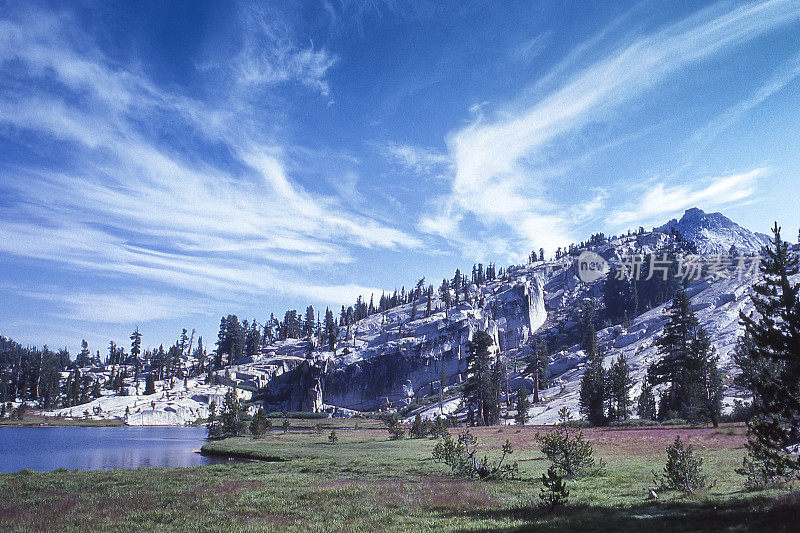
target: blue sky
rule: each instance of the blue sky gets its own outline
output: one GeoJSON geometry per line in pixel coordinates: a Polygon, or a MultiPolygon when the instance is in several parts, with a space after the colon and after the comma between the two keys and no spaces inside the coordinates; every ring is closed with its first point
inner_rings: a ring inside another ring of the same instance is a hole
{"type": "Polygon", "coordinates": [[[138,323],[146,345],[173,342],[182,327],[196,328],[211,345],[222,313],[264,321],[271,312],[350,303],[356,295],[409,286],[423,274],[433,281],[478,262],[516,263],[539,246],[551,250],[598,231],[613,234],[642,225],[659,225],[692,206],[721,211],[751,229],[765,232],[776,218],[793,240],[800,225],[798,170],[800,166],[800,3],[795,1],[743,2],[401,2],[329,0],[246,3],[197,2],[49,3],[0,1],[0,332],[24,343],[76,348],[83,337],[102,351],[110,338],[122,343],[138,323]]]}

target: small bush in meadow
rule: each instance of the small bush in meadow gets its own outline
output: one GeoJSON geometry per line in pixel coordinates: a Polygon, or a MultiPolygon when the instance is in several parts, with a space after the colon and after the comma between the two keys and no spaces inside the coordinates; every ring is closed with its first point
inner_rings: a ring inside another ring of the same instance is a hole
{"type": "Polygon", "coordinates": [[[431,438],[436,439],[448,434],[447,427],[447,421],[442,417],[438,417],[431,423],[429,433],[431,438]]]}
{"type": "Polygon", "coordinates": [[[250,432],[254,438],[258,438],[262,437],[265,433],[270,424],[270,422],[265,413],[263,409],[264,408],[260,408],[253,417],[253,418],[250,424],[250,432]]]}
{"type": "Polygon", "coordinates": [[[685,419],[681,418],[671,418],[661,422],[661,425],[668,426],[687,425],[688,423],[689,422],[685,419]]]}
{"type": "Polygon", "coordinates": [[[595,464],[593,456],[593,446],[585,440],[581,429],[573,427],[571,413],[567,408],[562,408],[559,412],[560,421],[555,429],[543,435],[537,434],[534,439],[540,444],[540,450],[553,464],[561,475],[570,478],[576,478],[592,473],[595,464]]]}
{"type": "Polygon", "coordinates": [[[394,413],[383,421],[387,424],[387,430],[389,431],[391,440],[402,440],[405,436],[405,430],[400,426],[398,414],[394,413]]]}
{"type": "Polygon", "coordinates": [[[667,461],[662,475],[658,475],[653,471],[655,485],[660,490],[678,490],[691,493],[700,488],[707,486],[707,477],[701,473],[703,459],[695,456],[691,445],[685,446],[678,435],[673,444],[666,447],[667,461]]]}
{"type": "Polygon", "coordinates": [[[519,470],[516,462],[507,466],[503,464],[507,456],[513,454],[513,449],[508,439],[502,448],[502,455],[496,464],[490,463],[486,455],[479,461],[476,456],[477,438],[466,429],[454,440],[448,433],[434,447],[432,457],[435,462],[443,463],[450,467],[454,476],[462,477],[488,479],[506,479],[515,477],[519,470]]]}
{"type": "Polygon", "coordinates": [[[554,464],[549,467],[547,473],[541,475],[541,480],[543,484],[539,497],[545,509],[550,513],[554,512],[559,508],[564,506],[568,503],[569,492],[566,487],[566,483],[563,476],[559,472],[558,468],[554,464]]]}
{"type": "Polygon", "coordinates": [[[419,413],[417,413],[410,429],[410,436],[412,439],[417,438],[423,438],[427,436],[429,428],[428,428],[427,424],[423,422],[419,413]]]}

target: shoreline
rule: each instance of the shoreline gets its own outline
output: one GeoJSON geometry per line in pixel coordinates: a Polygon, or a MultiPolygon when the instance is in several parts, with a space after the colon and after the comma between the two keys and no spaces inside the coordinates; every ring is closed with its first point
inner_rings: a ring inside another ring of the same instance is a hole
{"type": "Polygon", "coordinates": [[[23,428],[52,427],[126,427],[124,421],[117,419],[105,419],[101,420],[87,419],[70,419],[32,415],[27,415],[21,420],[6,418],[0,420],[0,428],[23,428]]]}

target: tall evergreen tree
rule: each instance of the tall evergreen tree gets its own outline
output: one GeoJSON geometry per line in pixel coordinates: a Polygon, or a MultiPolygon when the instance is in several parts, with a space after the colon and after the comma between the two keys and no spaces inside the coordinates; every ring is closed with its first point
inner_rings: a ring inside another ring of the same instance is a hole
{"type": "Polygon", "coordinates": [[[800,284],[789,279],[798,274],[798,260],[790,254],[788,244],[782,240],[777,222],[772,230],[774,235],[760,265],[761,279],[754,287],[751,295],[754,311],[750,314],[739,313],[746,332],[746,341],[738,358],[739,362],[745,361],[751,372],[747,384],[753,394],[755,415],[748,423],[748,454],[743,469],[752,475],[754,471],[762,480],[773,481],[788,478],[800,470],[800,456],[790,452],[800,444],[800,284]]]}
{"type": "MultiPolygon", "coordinates": [[[[260,347],[262,343],[261,329],[255,320],[254,320],[250,326],[245,330],[245,343],[244,354],[250,357],[255,357],[259,352],[260,347]]],[[[314,321],[312,313],[311,331],[313,334],[314,321]]],[[[313,314],[313,307],[312,312],[313,314]]]]}
{"type": "Polygon", "coordinates": [[[603,358],[597,346],[596,330],[594,325],[595,313],[594,306],[590,303],[584,306],[583,315],[581,320],[582,338],[582,347],[587,356],[583,375],[580,386],[580,411],[592,425],[603,425],[606,420],[605,410],[606,388],[606,374],[603,364],[603,358]]]}
{"type": "Polygon", "coordinates": [[[645,379],[642,387],[642,391],[637,404],[637,413],[640,419],[651,420],[655,420],[657,417],[657,405],[652,384],[651,384],[645,379]]]}
{"type": "Polygon", "coordinates": [[[515,422],[520,425],[525,425],[529,417],[528,412],[531,404],[528,398],[528,391],[523,387],[517,390],[515,410],[516,410],[515,422]]]}
{"type": "Polygon", "coordinates": [[[453,289],[454,297],[454,302],[457,306],[459,304],[460,296],[460,291],[462,283],[462,276],[461,271],[457,268],[455,271],[454,276],[451,283],[451,288],[453,289]]]}
{"type": "Polygon", "coordinates": [[[313,306],[309,305],[306,310],[304,322],[304,330],[303,332],[305,337],[308,338],[312,337],[316,329],[315,319],[315,315],[313,306]]]}
{"type": "Polygon", "coordinates": [[[522,373],[531,375],[534,383],[533,394],[533,402],[537,404],[540,400],[539,394],[541,390],[547,388],[547,375],[549,363],[549,357],[547,351],[546,339],[535,337],[532,348],[533,352],[529,357],[527,361],[527,366],[522,373]]]}
{"type": "Polygon", "coordinates": [[[487,425],[495,425],[499,423],[502,413],[502,400],[504,393],[504,385],[506,384],[507,368],[504,360],[500,357],[496,357],[492,365],[489,400],[484,406],[485,417],[487,425]]]}
{"type": "Polygon", "coordinates": [[[669,383],[669,388],[666,393],[666,397],[662,397],[662,405],[669,411],[680,412],[684,410],[684,406],[689,405],[690,400],[687,388],[688,380],[687,371],[689,367],[692,353],[692,344],[696,336],[698,324],[697,318],[693,312],[686,292],[681,290],[674,297],[668,312],[668,319],[661,336],[656,343],[662,358],[648,369],[648,381],[654,385],[669,383]]]}
{"type": "Polygon", "coordinates": [[[687,405],[683,407],[688,421],[710,421],[714,427],[718,426],[722,405],[723,394],[722,387],[722,376],[718,366],[718,357],[708,335],[702,327],[698,327],[695,338],[692,342],[692,350],[686,375],[688,395],[687,405]]]}
{"type": "Polygon", "coordinates": [[[452,297],[450,289],[450,285],[449,280],[445,278],[443,280],[439,290],[440,297],[444,303],[446,309],[449,309],[452,301],[452,297]]]}
{"type": "Polygon", "coordinates": [[[430,285],[427,290],[427,295],[426,314],[426,318],[431,316],[432,312],[433,289],[433,285],[430,285]]]}
{"type": "Polygon", "coordinates": [[[152,373],[148,373],[146,377],[146,383],[144,393],[144,395],[151,395],[156,393],[155,384],[155,378],[152,373]]]}
{"type": "Polygon", "coordinates": [[[439,405],[440,411],[439,416],[444,417],[443,407],[444,401],[444,391],[447,384],[447,370],[445,362],[443,358],[440,361],[439,391],[439,405]]]}
{"type": "Polygon", "coordinates": [[[79,368],[81,368],[91,365],[91,353],[88,347],[88,343],[84,338],[81,343],[81,350],[76,357],[76,363],[79,368]]]}
{"type": "Polygon", "coordinates": [[[336,348],[336,341],[338,333],[333,313],[329,308],[326,308],[325,321],[325,332],[326,342],[328,350],[335,352],[336,348]]]}
{"type": "Polygon", "coordinates": [[[220,321],[220,325],[216,345],[216,350],[215,365],[217,369],[221,368],[224,355],[230,353],[230,349],[228,333],[227,317],[223,316],[220,321]]]}
{"type": "Polygon", "coordinates": [[[113,365],[119,364],[122,362],[117,360],[117,356],[118,352],[117,347],[113,340],[109,342],[109,354],[107,362],[113,365]]]}
{"type": "Polygon", "coordinates": [[[186,351],[188,347],[189,342],[189,338],[187,329],[183,328],[181,333],[179,337],[177,345],[180,351],[180,354],[183,355],[186,351]]]}
{"type": "Polygon", "coordinates": [[[481,425],[489,425],[491,408],[487,409],[492,402],[492,363],[490,349],[494,343],[492,337],[484,331],[477,331],[467,345],[467,377],[463,394],[465,400],[476,424],[481,425]]]}
{"type": "Polygon", "coordinates": [[[633,382],[630,372],[630,368],[624,353],[621,353],[617,359],[612,365],[608,373],[608,386],[609,398],[613,408],[613,414],[612,418],[616,420],[627,420],[630,414],[630,408],[632,403],[629,396],[629,392],[633,382]]]}
{"type": "Polygon", "coordinates": [[[133,361],[135,376],[134,378],[135,382],[136,394],[139,395],[139,377],[140,367],[141,341],[141,334],[137,326],[134,332],[132,333],[130,338],[132,342],[131,347],[131,354],[133,361]]]}
{"type": "Polygon", "coordinates": [[[239,321],[238,316],[234,314],[232,315],[228,315],[226,321],[227,325],[226,334],[226,343],[229,348],[229,353],[228,366],[233,365],[234,361],[241,358],[244,353],[245,342],[246,338],[244,329],[239,321]]]}

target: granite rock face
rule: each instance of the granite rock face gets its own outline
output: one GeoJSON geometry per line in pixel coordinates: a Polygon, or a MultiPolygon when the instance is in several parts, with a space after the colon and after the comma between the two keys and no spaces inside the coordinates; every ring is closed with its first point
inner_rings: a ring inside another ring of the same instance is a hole
{"type": "MultiPolygon", "coordinates": [[[[462,302],[447,309],[437,297],[431,302],[433,313],[425,318],[426,298],[417,300],[416,320],[412,321],[412,304],[407,304],[359,321],[347,336],[347,330],[341,333],[336,354],[329,352],[308,361],[273,379],[256,397],[262,399],[267,410],[319,410],[324,405],[356,410],[371,410],[406,406],[415,398],[437,392],[443,365],[447,378],[447,386],[461,382],[466,368],[467,344],[477,330],[489,331],[501,350],[519,349],[546,320],[543,287],[537,276],[527,269],[510,272],[504,280],[497,279],[471,288],[472,302],[462,302]]],[[[294,349],[287,346],[286,354],[294,349]]],[[[280,356],[280,347],[275,356],[280,356]]]]}

